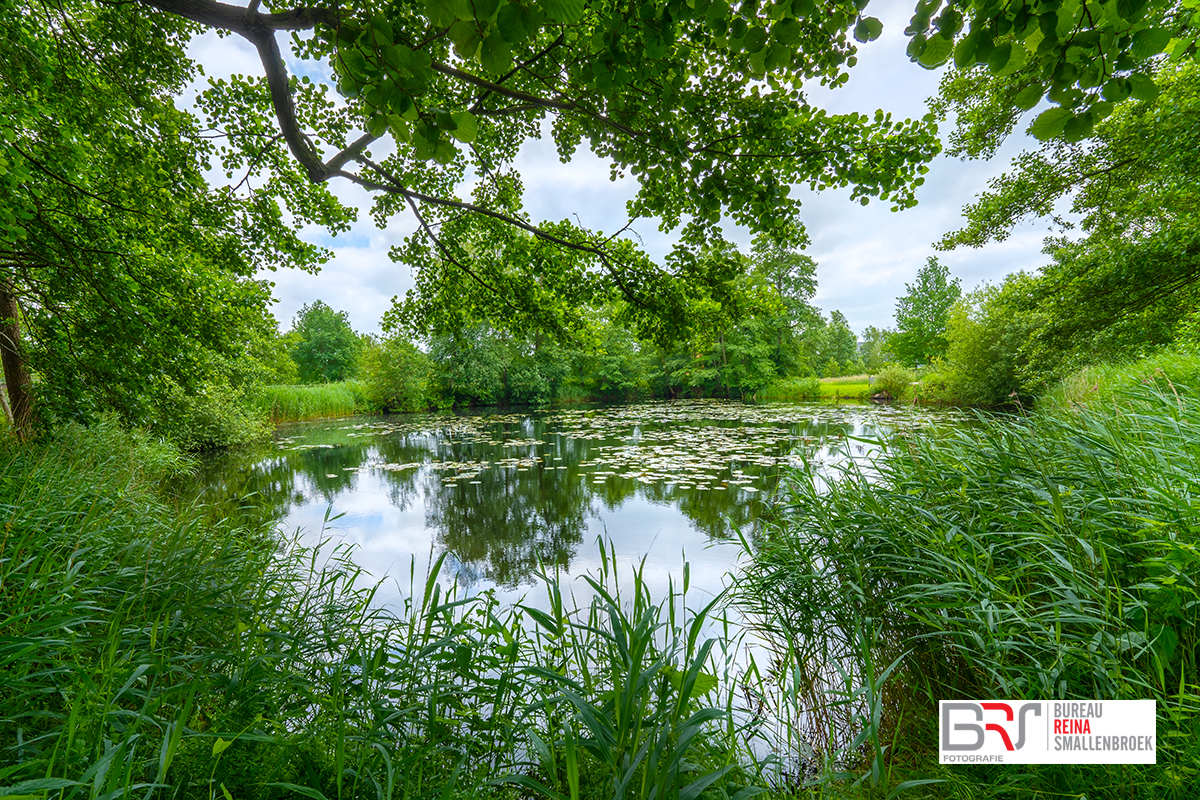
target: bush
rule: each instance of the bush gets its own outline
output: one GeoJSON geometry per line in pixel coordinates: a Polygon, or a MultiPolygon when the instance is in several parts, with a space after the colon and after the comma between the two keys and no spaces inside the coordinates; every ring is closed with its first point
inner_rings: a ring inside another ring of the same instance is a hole
{"type": "Polygon", "coordinates": [[[431,404],[431,387],[432,365],[429,357],[409,342],[399,337],[391,337],[368,349],[362,359],[365,383],[365,394],[367,402],[372,410],[384,412],[410,412],[426,410],[431,404]]]}
{"type": "Polygon", "coordinates": [[[152,428],[188,451],[200,451],[258,441],[269,435],[269,429],[266,417],[255,407],[246,390],[233,387],[228,381],[216,380],[203,385],[195,394],[186,394],[173,383],[152,428]]]}
{"type": "Polygon", "coordinates": [[[895,401],[902,401],[911,394],[914,376],[909,370],[894,364],[887,366],[876,375],[873,387],[876,392],[886,394],[895,401]]]}

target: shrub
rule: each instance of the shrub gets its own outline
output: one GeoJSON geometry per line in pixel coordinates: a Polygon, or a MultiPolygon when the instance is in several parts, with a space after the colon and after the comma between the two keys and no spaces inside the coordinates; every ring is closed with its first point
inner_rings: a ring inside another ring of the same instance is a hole
{"type": "Polygon", "coordinates": [[[892,363],[883,369],[875,376],[874,388],[876,392],[885,393],[896,401],[902,401],[911,394],[911,385],[913,381],[913,374],[908,370],[892,363]]]}
{"type": "Polygon", "coordinates": [[[246,390],[233,387],[228,381],[218,379],[201,386],[195,394],[186,394],[176,385],[172,384],[153,428],[187,451],[199,451],[247,443],[265,438],[269,432],[265,415],[255,407],[246,390]]]}
{"type": "Polygon", "coordinates": [[[431,404],[431,388],[432,364],[428,356],[406,340],[398,337],[391,337],[368,349],[362,358],[365,381],[365,394],[368,405],[375,411],[408,412],[426,410],[431,404]]]}

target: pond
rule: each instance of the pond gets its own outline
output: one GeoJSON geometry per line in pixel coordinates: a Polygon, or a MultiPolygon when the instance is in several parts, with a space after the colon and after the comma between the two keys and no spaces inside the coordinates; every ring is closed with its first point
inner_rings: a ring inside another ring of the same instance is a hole
{"type": "Polygon", "coordinates": [[[685,558],[694,592],[718,593],[744,551],[737,533],[748,534],[769,513],[781,471],[807,460],[819,466],[869,455],[871,440],[897,430],[954,418],[947,412],[870,405],[762,404],[710,401],[676,401],[600,407],[572,407],[535,411],[425,414],[349,418],[283,426],[270,444],[218,453],[205,460],[199,475],[202,498],[227,506],[237,503],[277,519],[286,530],[297,531],[303,544],[352,545],[354,561],[381,582],[376,601],[396,605],[409,591],[411,574],[419,586],[431,563],[444,555],[443,583],[455,582],[460,595],[492,590],[504,601],[515,602],[531,593],[538,569],[578,576],[599,566],[598,539],[608,544],[621,566],[641,564],[646,584],[657,593],[680,581],[685,558]]]}

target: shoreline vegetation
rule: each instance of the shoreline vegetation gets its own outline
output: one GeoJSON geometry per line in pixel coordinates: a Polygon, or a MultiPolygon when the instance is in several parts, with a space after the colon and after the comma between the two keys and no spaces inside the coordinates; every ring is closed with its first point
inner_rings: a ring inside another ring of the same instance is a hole
{"type": "Polygon", "coordinates": [[[729,595],[776,647],[770,659],[734,676],[727,665],[736,639],[705,641],[700,629],[720,607],[686,610],[687,579],[668,597],[652,598],[637,574],[617,578],[613,552],[603,550],[593,601],[576,606],[551,574],[539,584],[551,610],[500,607],[491,596],[448,596],[437,577],[410,576],[412,590],[403,609],[376,609],[348,550],[326,562],[264,521],[217,522],[165,492],[163,480],[191,467],[176,448],[107,420],[86,429],[69,425],[41,444],[0,443],[0,683],[0,795],[34,797],[376,798],[383,797],[749,797],[758,792],[829,797],[990,796],[1187,797],[1199,778],[1197,636],[1200,625],[1200,513],[1194,503],[1200,458],[1200,358],[1165,354],[1122,368],[1095,369],[1070,379],[1036,412],[949,433],[904,435],[889,442],[871,477],[852,469],[830,482],[798,470],[789,482],[778,522],[746,545],[751,558],[729,595]],[[1090,700],[1152,697],[1159,702],[1157,766],[1029,766],[1018,770],[936,764],[936,700],[950,696],[1090,700]]]}
{"type": "MultiPolygon", "coordinates": [[[[371,401],[366,382],[358,378],[320,384],[282,384],[263,386],[250,400],[251,409],[270,425],[369,414],[384,413],[384,409],[371,401]]],[[[870,383],[873,377],[864,374],[834,378],[793,378],[778,380],[751,396],[744,398],[747,402],[815,401],[838,400],[868,401],[877,390],[870,383]]],[[[560,395],[550,406],[611,402],[611,397],[578,393],[560,395]]],[[[447,402],[430,402],[419,407],[405,409],[396,413],[439,410],[451,407],[447,402]]],[[[481,409],[494,406],[487,404],[462,406],[481,409]]],[[[545,404],[517,404],[517,407],[540,407],[545,404]]],[[[510,407],[505,403],[494,407],[510,407]]]]}
{"type": "Polygon", "coordinates": [[[1164,353],[1137,363],[1084,370],[1063,383],[1033,414],[994,419],[982,414],[980,426],[895,438],[868,471],[849,466],[827,481],[797,472],[782,502],[781,519],[753,544],[753,562],[737,577],[737,596],[776,646],[777,670],[794,681],[783,694],[817,721],[808,736],[824,742],[840,731],[860,733],[862,795],[910,780],[944,780],[921,791],[937,796],[1189,797],[1200,778],[1200,746],[1193,731],[1200,704],[1196,675],[1200,624],[1200,552],[1197,548],[1200,514],[1194,499],[1200,467],[1200,358],[1164,353]],[[937,700],[955,698],[1078,699],[1155,699],[1158,704],[1158,763],[1152,766],[945,766],[937,764],[937,700]],[[852,688],[858,703],[840,702],[852,688]]]}

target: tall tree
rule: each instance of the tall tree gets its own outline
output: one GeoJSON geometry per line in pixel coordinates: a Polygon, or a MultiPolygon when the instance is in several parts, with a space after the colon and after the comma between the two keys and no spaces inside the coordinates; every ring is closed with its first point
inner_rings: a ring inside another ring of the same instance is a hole
{"type": "Polygon", "coordinates": [[[796,250],[773,244],[761,238],[755,240],[751,256],[752,275],[770,286],[778,301],[778,312],[762,322],[770,329],[764,332],[772,341],[773,349],[771,357],[779,374],[790,375],[803,371],[803,358],[798,340],[800,333],[819,313],[809,304],[817,288],[816,270],[817,265],[814,259],[796,250]]]}
{"type": "Polygon", "coordinates": [[[866,370],[871,373],[877,372],[890,360],[891,354],[886,348],[886,343],[894,332],[888,329],[881,329],[874,326],[867,326],[863,332],[862,339],[861,356],[866,370]]]}
{"type": "Polygon", "coordinates": [[[888,344],[890,350],[904,363],[911,365],[926,364],[945,353],[947,342],[945,336],[950,309],[961,296],[960,279],[949,280],[948,268],[938,262],[937,257],[929,257],[925,265],[918,272],[915,284],[906,284],[906,295],[898,298],[895,315],[897,327],[888,344]]]}
{"type": "Polygon", "coordinates": [[[316,266],[321,252],[296,240],[269,193],[211,191],[202,175],[211,149],[192,117],[176,109],[172,99],[196,73],[183,52],[194,25],[165,15],[130,15],[126,7],[75,0],[48,3],[0,0],[0,316],[4,325],[4,368],[21,436],[30,435],[34,419],[86,418],[100,409],[115,409],[131,422],[150,422],[180,389],[194,391],[220,359],[238,355],[264,318],[268,287],[251,276],[266,265],[316,266]],[[36,389],[39,412],[26,388],[36,389]]]}
{"type": "Polygon", "coordinates": [[[838,310],[833,310],[830,316],[828,338],[828,358],[834,359],[843,367],[854,363],[857,359],[858,354],[857,339],[849,325],[848,321],[844,314],[838,310]]]}
{"type": "Polygon", "coordinates": [[[300,380],[306,383],[320,383],[338,381],[352,377],[357,373],[360,348],[359,338],[350,327],[348,312],[336,311],[319,299],[310,304],[305,304],[296,315],[293,326],[297,339],[292,351],[292,356],[298,368],[300,380]]]}
{"type": "MultiPolygon", "coordinates": [[[[1119,109],[1095,127],[1093,138],[1085,143],[1052,142],[1018,156],[1012,168],[965,210],[967,226],[944,237],[939,247],[947,249],[1004,240],[1015,225],[1029,218],[1052,218],[1063,233],[1076,226],[1084,233],[1047,239],[1045,250],[1051,261],[1029,287],[1043,314],[1027,350],[1036,357],[1043,380],[1097,358],[1120,358],[1169,340],[1177,323],[1195,308],[1200,296],[1200,134],[1195,122],[1200,115],[1200,64],[1162,64],[1155,78],[1161,92],[1152,100],[1119,109]],[[1073,220],[1056,216],[1056,203],[1069,196],[1073,220]]],[[[947,100],[963,112],[962,151],[979,136],[971,126],[972,112],[960,99],[961,86],[946,87],[947,100]]],[[[999,90],[990,84],[980,84],[985,93],[999,90]]]]}

